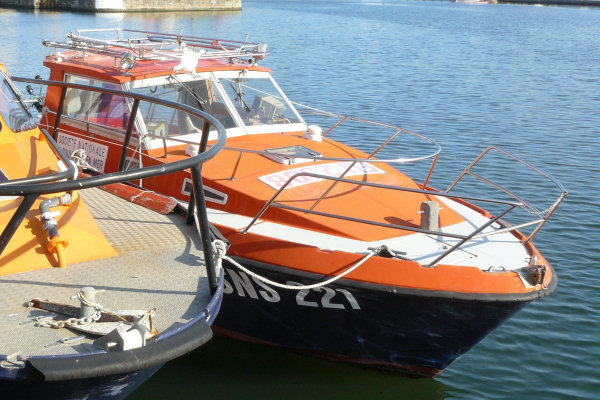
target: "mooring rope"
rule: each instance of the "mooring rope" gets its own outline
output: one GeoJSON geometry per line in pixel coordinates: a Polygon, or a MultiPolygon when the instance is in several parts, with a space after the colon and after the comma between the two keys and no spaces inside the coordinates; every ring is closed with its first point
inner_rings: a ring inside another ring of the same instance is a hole
{"type": "Polygon", "coordinates": [[[377,253],[378,249],[374,249],[362,259],[353,266],[347,269],[338,275],[332,277],[322,282],[309,285],[289,285],[276,282],[257,274],[243,266],[230,257],[226,255],[227,246],[223,241],[215,240],[212,244],[214,254],[217,260],[227,260],[242,271],[262,282],[279,288],[291,290],[305,290],[323,287],[336,281],[342,278],[358,268],[363,264],[371,257],[377,253]]]}
{"type": "Polygon", "coordinates": [[[98,172],[98,170],[89,164],[86,160],[86,154],[85,150],[81,149],[80,149],[73,151],[70,156],[70,160],[74,162],[77,167],[80,167],[89,169],[93,171],[98,172]]]}

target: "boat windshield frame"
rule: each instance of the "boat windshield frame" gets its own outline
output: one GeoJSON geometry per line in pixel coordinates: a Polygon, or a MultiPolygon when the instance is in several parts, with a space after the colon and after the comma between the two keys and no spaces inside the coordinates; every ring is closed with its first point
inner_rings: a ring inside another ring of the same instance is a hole
{"type": "MultiPolygon", "coordinates": [[[[245,130],[249,134],[256,134],[280,132],[303,132],[307,130],[307,125],[298,111],[287,97],[284,92],[275,81],[270,73],[265,71],[239,70],[241,71],[232,70],[230,71],[214,71],[213,74],[220,84],[219,86],[224,90],[225,85],[223,83],[223,79],[266,79],[270,82],[279,98],[278,100],[283,102],[283,107],[288,109],[298,122],[294,123],[273,123],[252,125],[245,123],[237,108],[234,104],[230,96],[227,96],[231,105],[245,130]]],[[[263,94],[272,95],[271,93],[262,92],[263,94]]],[[[258,93],[262,90],[255,89],[258,93]]],[[[251,87],[246,85],[250,89],[251,87]]]]}
{"type": "Polygon", "coordinates": [[[2,81],[0,85],[0,90],[2,93],[2,100],[0,103],[0,114],[3,120],[13,132],[17,132],[35,128],[36,124],[29,109],[24,103],[23,98],[19,91],[16,87],[7,73],[0,69],[0,78],[2,81]]]}
{"type": "MultiPolygon", "coordinates": [[[[212,71],[193,73],[181,73],[143,79],[125,83],[122,86],[124,91],[140,92],[141,89],[170,85],[184,85],[191,82],[208,81],[225,106],[228,113],[235,123],[234,127],[227,127],[227,137],[233,137],[251,134],[256,134],[290,132],[303,132],[307,130],[307,124],[298,111],[269,73],[264,71],[233,70],[235,71],[212,71]],[[244,121],[233,101],[223,85],[223,79],[230,79],[239,77],[242,72],[245,79],[267,79],[283,105],[298,122],[291,123],[249,125],[244,121]]],[[[198,134],[166,135],[170,140],[160,137],[150,134],[146,126],[148,121],[138,114],[138,120],[136,124],[141,135],[150,138],[145,144],[148,149],[161,148],[166,145],[170,146],[179,144],[186,141],[197,142],[198,134]]],[[[208,140],[214,140],[217,133],[212,131],[208,140]]]]}

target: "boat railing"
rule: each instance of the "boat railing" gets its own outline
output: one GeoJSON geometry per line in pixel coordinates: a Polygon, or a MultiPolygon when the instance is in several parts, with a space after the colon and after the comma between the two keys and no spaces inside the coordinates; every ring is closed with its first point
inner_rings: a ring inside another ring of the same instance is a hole
{"type": "Polygon", "coordinates": [[[115,28],[113,29],[83,29],[67,34],[68,42],[43,40],[42,44],[51,48],[77,51],[83,58],[87,54],[98,54],[112,57],[121,60],[121,64],[128,63],[128,67],[132,67],[136,60],[182,59],[186,51],[193,48],[196,57],[213,59],[218,58],[231,60],[236,59],[251,65],[262,59],[267,55],[267,44],[244,41],[234,41],[225,39],[209,38],[178,34],[173,34],[129,29],[115,28]],[[103,37],[92,37],[94,35],[103,37]]]}
{"type": "Polygon", "coordinates": [[[512,230],[519,229],[529,226],[535,226],[524,242],[530,241],[540,230],[554,212],[559,205],[568,194],[565,188],[559,181],[549,174],[516,156],[494,146],[489,146],[478,156],[461,172],[445,191],[445,193],[449,193],[464,177],[468,175],[497,189],[521,203],[523,208],[530,214],[538,218],[510,228],[512,230]],[[502,185],[472,170],[484,157],[493,152],[498,153],[508,159],[519,163],[522,167],[530,170],[550,181],[560,192],[559,196],[544,210],[540,210],[530,202],[524,199],[513,191],[506,188],[502,185]]]}
{"type": "MultiPolygon", "coordinates": [[[[372,147],[378,147],[361,157],[329,157],[321,155],[304,154],[300,155],[280,154],[272,150],[258,150],[228,146],[223,147],[223,151],[230,151],[239,153],[238,158],[228,180],[235,180],[238,167],[244,154],[262,155],[269,158],[275,155],[288,159],[293,163],[295,159],[318,161],[350,162],[348,170],[358,163],[402,165],[420,162],[431,159],[431,163],[428,168],[428,172],[424,181],[426,187],[442,148],[436,141],[421,134],[402,128],[387,124],[354,117],[338,115],[306,106],[299,111],[322,117],[337,119],[321,136],[326,136],[336,129],[340,132],[344,123],[355,122],[366,128],[371,127],[377,128],[377,137],[381,136],[382,129],[391,130],[391,134],[378,145],[374,139],[369,141],[372,147]],[[400,140],[406,136],[418,139],[420,145],[430,147],[421,154],[413,156],[395,157],[376,157],[396,140],[400,140]]],[[[197,145],[193,140],[171,135],[164,136],[138,132],[140,139],[144,138],[162,141],[165,157],[168,151],[168,143],[176,143],[197,145]]],[[[85,122],[87,131],[92,126],[98,129],[122,134],[122,129],[88,121],[83,121],[79,118],[73,118],[80,122],[85,122]]],[[[140,143],[133,149],[134,153],[138,153],[140,149],[140,143]]],[[[52,110],[46,109],[45,115],[55,114],[52,110]]],[[[55,130],[61,120],[56,117],[55,130]]],[[[61,103],[65,100],[61,96],[61,103]]],[[[64,116],[72,120],[73,117],[64,116]]]]}
{"type": "MultiPolygon", "coordinates": [[[[228,180],[234,180],[243,154],[249,154],[262,155],[269,158],[276,156],[287,159],[292,163],[297,159],[302,160],[344,162],[350,162],[346,172],[341,175],[341,178],[358,163],[386,164],[397,165],[421,162],[430,159],[432,160],[428,170],[424,185],[426,185],[432,173],[441,150],[441,146],[432,139],[425,136],[406,129],[387,124],[354,117],[338,115],[315,109],[309,111],[315,115],[330,117],[336,117],[340,119],[329,127],[321,136],[326,136],[345,122],[354,121],[366,126],[391,129],[394,132],[373,150],[369,153],[365,152],[363,157],[329,157],[321,155],[301,154],[297,155],[277,153],[276,149],[264,150],[258,150],[228,146],[224,147],[223,151],[230,151],[239,153],[238,158],[228,180]],[[426,154],[415,156],[398,157],[388,158],[376,157],[381,151],[397,139],[402,135],[411,136],[420,140],[422,145],[427,145],[431,147],[426,154]]],[[[183,143],[190,143],[188,141],[174,137],[164,137],[147,135],[147,137],[183,143]]],[[[382,133],[379,129],[378,133],[382,133]]],[[[373,140],[369,143],[373,144],[373,140]]]]}
{"type": "Polygon", "coordinates": [[[523,203],[502,200],[498,200],[451,194],[437,191],[388,185],[378,183],[362,181],[307,172],[299,172],[288,179],[253,218],[248,225],[239,231],[245,235],[252,227],[265,213],[270,208],[277,208],[359,223],[424,234],[457,239],[457,243],[425,266],[434,267],[444,258],[469,241],[483,236],[482,232],[495,223],[503,224],[502,219],[517,207],[521,207],[523,203]],[[315,179],[333,181],[334,184],[343,183],[364,187],[371,187],[380,189],[411,193],[419,193],[424,195],[442,197],[460,201],[477,202],[500,205],[506,207],[497,215],[490,218],[483,224],[477,227],[467,235],[459,234],[437,230],[432,230],[353,217],[346,215],[318,211],[314,209],[323,196],[309,208],[301,207],[280,203],[276,201],[280,194],[298,178],[309,177],[315,179]]]}
{"type": "MultiPolygon", "coordinates": [[[[341,115],[322,110],[299,103],[295,102],[294,103],[300,113],[318,117],[332,118],[337,120],[322,133],[323,138],[335,131],[341,130],[341,126],[349,122],[356,122],[366,127],[374,127],[393,130],[395,132],[386,139],[373,151],[363,158],[329,159],[323,157],[318,159],[328,160],[360,162],[393,164],[391,165],[415,163],[430,159],[432,160],[424,184],[426,187],[441,151],[441,146],[434,140],[421,134],[402,128],[392,125],[368,120],[361,118],[341,115]],[[432,149],[421,155],[409,157],[375,158],[375,156],[397,139],[400,135],[411,136],[420,140],[422,145],[430,145],[432,149]]],[[[368,144],[374,145],[373,137],[367,137],[368,144]]],[[[381,130],[378,130],[377,136],[380,135],[381,130]]]]}
{"type": "Polygon", "coordinates": [[[417,189],[344,178],[307,172],[299,172],[290,177],[277,191],[241,232],[246,234],[251,228],[265,213],[270,208],[276,208],[365,224],[430,235],[458,239],[457,243],[428,264],[427,267],[433,267],[447,256],[469,241],[507,232],[514,232],[526,227],[533,226],[533,230],[528,236],[516,235],[524,243],[530,242],[550,217],[567,194],[565,188],[558,180],[527,162],[501,149],[491,146],[486,149],[471,163],[463,170],[445,192],[429,190],[425,184],[417,189]],[[389,223],[344,215],[318,211],[315,208],[327,195],[337,183],[344,183],[354,185],[358,187],[370,187],[385,190],[414,193],[451,199],[466,204],[480,203],[499,206],[500,208],[495,216],[491,216],[480,226],[475,227],[469,234],[458,234],[389,223]],[[560,195],[549,207],[541,211],[536,208],[529,202],[502,186],[474,172],[473,167],[487,154],[492,151],[496,151],[530,169],[551,181],[560,191],[560,195]],[[294,180],[307,177],[317,180],[327,180],[333,183],[308,207],[299,207],[276,201],[284,190],[293,185],[294,180]],[[508,195],[514,200],[504,200],[467,196],[450,192],[465,175],[470,175],[490,186],[508,195]],[[515,208],[520,208],[535,216],[533,220],[515,225],[509,224],[505,219],[515,208]],[[487,232],[483,230],[498,222],[499,227],[487,232]]]}
{"type": "MultiPolygon", "coordinates": [[[[426,185],[431,175],[436,163],[438,156],[441,151],[441,147],[433,140],[424,136],[402,128],[357,118],[347,117],[342,117],[335,127],[339,126],[344,121],[354,121],[392,129],[395,131],[386,139],[373,151],[363,157],[328,157],[320,155],[314,155],[304,154],[296,156],[287,154],[281,156],[292,161],[296,159],[319,161],[350,162],[348,170],[351,170],[354,165],[358,163],[404,164],[420,162],[425,160],[432,159],[424,185],[426,185]],[[411,135],[421,139],[425,143],[430,144],[432,148],[427,154],[413,157],[379,158],[374,158],[378,153],[402,134],[411,135]]],[[[239,153],[236,163],[228,179],[234,180],[243,154],[249,154],[262,155],[266,157],[272,157],[279,154],[273,151],[258,150],[229,146],[225,146],[222,151],[230,151],[239,153]]],[[[163,136],[146,133],[142,135],[145,138],[162,141],[163,145],[164,155],[166,156],[168,152],[168,143],[190,144],[194,145],[198,144],[192,140],[174,136],[163,136]]],[[[121,129],[107,126],[100,123],[86,122],[86,124],[93,125],[98,129],[106,130],[118,133],[122,131],[121,129]]],[[[46,110],[47,114],[53,114],[52,110],[46,110]]],[[[132,151],[139,152],[139,146],[132,151]]],[[[327,132],[329,132],[334,128],[330,128],[327,132]]]]}
{"type": "Polygon", "coordinates": [[[50,174],[10,180],[0,183],[0,196],[19,196],[24,198],[0,236],[0,255],[39,195],[80,190],[115,183],[126,182],[169,174],[187,169],[191,169],[193,191],[188,208],[187,220],[190,224],[198,216],[197,226],[202,240],[210,288],[214,290],[217,286],[217,274],[213,257],[210,228],[207,216],[201,172],[201,165],[215,156],[224,146],[226,138],[225,128],[216,118],[197,109],[181,104],[149,96],[116,90],[58,81],[49,81],[17,77],[13,77],[12,81],[62,87],[62,92],[53,132],[41,128],[44,138],[52,150],[66,166],[66,171],[50,174]],[[56,142],[67,89],[80,89],[121,96],[133,101],[130,118],[123,142],[119,168],[117,172],[103,174],[75,180],[77,169],[56,142]],[[177,161],[125,171],[125,163],[136,114],[141,101],[153,103],[187,113],[206,122],[199,145],[199,150],[197,155],[177,161]],[[216,142],[207,147],[210,126],[215,128],[218,135],[216,142]]]}

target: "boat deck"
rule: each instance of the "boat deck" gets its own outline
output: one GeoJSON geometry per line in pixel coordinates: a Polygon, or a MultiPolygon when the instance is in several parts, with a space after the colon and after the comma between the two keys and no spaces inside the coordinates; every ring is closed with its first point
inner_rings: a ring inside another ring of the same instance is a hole
{"type": "MultiPolygon", "coordinates": [[[[108,310],[149,310],[156,307],[156,313],[152,319],[156,329],[161,333],[177,327],[202,313],[211,299],[199,236],[193,226],[186,225],[184,218],[178,215],[162,215],[119,198],[99,189],[87,189],[79,192],[109,242],[119,254],[115,257],[69,265],[66,269],[51,268],[9,275],[0,277],[0,354],[10,355],[18,353],[20,357],[34,355],[61,355],[101,350],[92,344],[96,337],[89,336],[84,339],[65,343],[60,340],[82,336],[82,333],[65,328],[55,329],[35,326],[34,318],[45,315],[56,315],[55,319],[68,318],[27,306],[31,299],[37,298],[80,307],[78,298],[71,299],[82,287],[91,286],[97,290],[96,301],[108,310]]],[[[68,261],[68,247],[65,252],[68,261]]]]}
{"type": "MultiPolygon", "coordinates": [[[[415,233],[371,242],[351,239],[325,233],[310,231],[301,228],[260,220],[249,231],[253,233],[284,240],[290,240],[296,243],[317,247],[322,250],[335,250],[356,253],[368,254],[370,250],[384,244],[393,250],[400,252],[406,257],[423,265],[427,265],[446,252],[459,241],[459,239],[421,233],[415,233]]],[[[446,264],[479,268],[484,271],[494,267],[501,267],[508,271],[524,267],[529,264],[530,256],[525,245],[511,232],[493,233],[501,228],[497,223],[483,230],[483,234],[495,234],[471,240],[443,259],[442,264],[446,264]]],[[[472,233],[477,227],[485,224],[489,219],[477,212],[457,202],[441,197],[436,197],[447,207],[458,213],[466,221],[443,228],[440,231],[466,236],[472,233]]],[[[209,208],[208,212],[211,222],[227,226],[239,230],[243,229],[250,223],[251,218],[209,208]]]]}

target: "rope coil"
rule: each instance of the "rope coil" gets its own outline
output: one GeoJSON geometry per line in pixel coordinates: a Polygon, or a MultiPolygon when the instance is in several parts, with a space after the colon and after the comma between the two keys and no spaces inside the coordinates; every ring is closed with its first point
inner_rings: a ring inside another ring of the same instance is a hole
{"type": "Polygon", "coordinates": [[[70,160],[70,161],[74,162],[77,167],[79,167],[89,169],[93,171],[98,172],[98,169],[95,168],[88,163],[86,159],[86,154],[85,150],[81,149],[77,149],[71,153],[70,160]]]}

